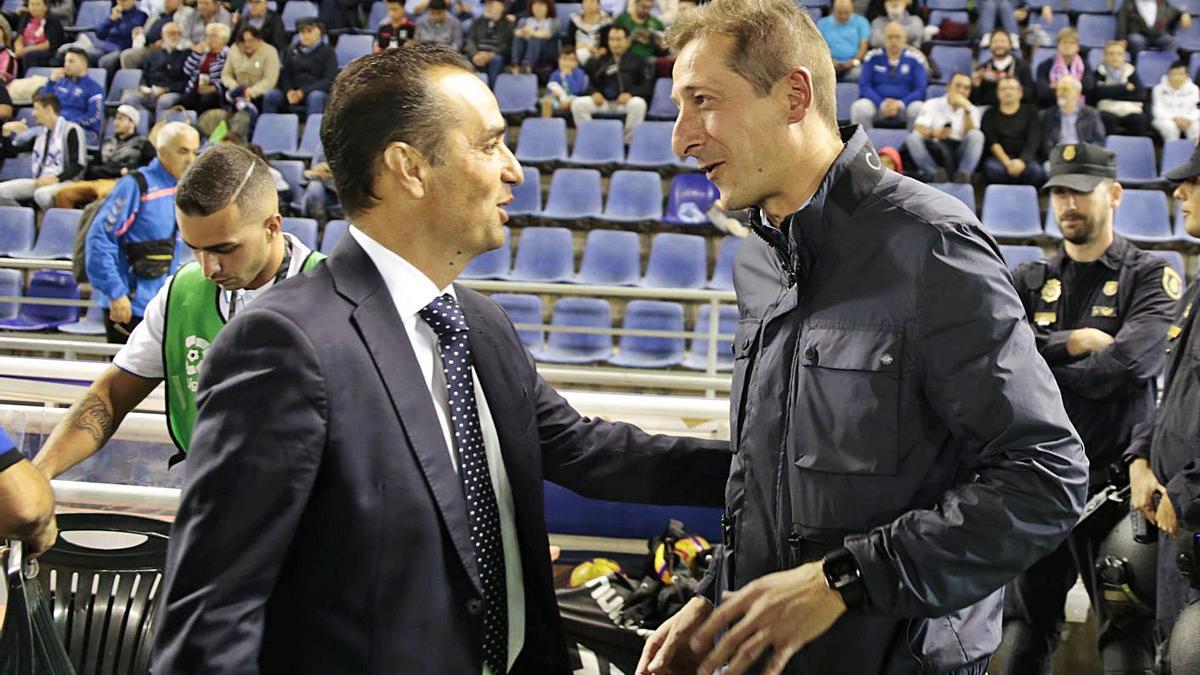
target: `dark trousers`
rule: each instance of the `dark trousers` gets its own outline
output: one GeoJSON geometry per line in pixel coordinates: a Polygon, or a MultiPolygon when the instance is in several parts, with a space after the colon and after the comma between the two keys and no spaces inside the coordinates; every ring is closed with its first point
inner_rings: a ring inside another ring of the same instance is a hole
{"type": "Polygon", "coordinates": [[[119,324],[115,323],[110,319],[107,310],[104,313],[104,322],[107,342],[115,344],[125,344],[129,336],[137,325],[143,320],[143,317],[134,315],[129,322],[119,324]]]}
{"type": "Polygon", "coordinates": [[[1146,114],[1130,114],[1120,117],[1108,112],[1100,112],[1101,118],[1105,126],[1107,135],[1146,135],[1149,131],[1150,125],[1146,114]]]}
{"type": "Polygon", "coordinates": [[[1180,613],[1191,604],[1200,600],[1200,591],[1192,587],[1179,571],[1177,562],[1178,552],[1178,542],[1163,534],[1158,537],[1158,572],[1156,582],[1157,619],[1158,637],[1160,641],[1168,638],[1180,613]]]}
{"type": "Polygon", "coordinates": [[[1043,166],[1036,160],[1027,162],[1024,172],[1019,176],[1015,177],[1010,175],[1001,163],[993,157],[988,157],[983,161],[982,172],[987,183],[1032,185],[1039,188],[1046,180],[1046,176],[1043,166]]]}

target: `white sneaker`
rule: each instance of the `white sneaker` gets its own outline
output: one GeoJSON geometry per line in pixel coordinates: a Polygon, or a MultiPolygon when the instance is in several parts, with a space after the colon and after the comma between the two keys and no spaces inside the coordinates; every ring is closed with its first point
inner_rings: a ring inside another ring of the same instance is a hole
{"type": "Polygon", "coordinates": [[[979,49],[987,49],[990,45],[991,33],[985,33],[981,38],[979,44],[979,49]]]}
{"type": "Polygon", "coordinates": [[[1016,51],[1020,49],[1020,35],[1017,33],[1010,33],[1010,41],[1012,46],[1012,50],[1016,51]]]}

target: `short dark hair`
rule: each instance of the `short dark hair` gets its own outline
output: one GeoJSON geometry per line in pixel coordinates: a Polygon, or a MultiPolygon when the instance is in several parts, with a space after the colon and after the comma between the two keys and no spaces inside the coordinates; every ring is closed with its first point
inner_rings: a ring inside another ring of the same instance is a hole
{"type": "Polygon", "coordinates": [[[446,0],[430,0],[428,6],[428,10],[432,11],[435,10],[448,10],[448,5],[446,0]]]}
{"type": "Polygon", "coordinates": [[[74,54],[83,58],[86,62],[90,64],[90,58],[88,52],[83,49],[79,47],[72,46],[66,49],[65,52],[67,54],[74,54]]]}
{"type": "Polygon", "coordinates": [[[278,210],[278,196],[267,163],[248,149],[232,143],[223,143],[211,146],[199,155],[179,180],[175,197],[175,206],[183,213],[195,216],[209,216],[227,207],[231,202],[235,202],[242,214],[255,213],[262,201],[271,200],[272,210],[278,210]]]}
{"type": "Polygon", "coordinates": [[[1169,67],[1168,71],[1178,69],[1176,68],[1181,68],[1188,69],[1188,64],[1181,60],[1176,60],[1169,67]]]}
{"type": "Polygon", "coordinates": [[[340,73],[333,86],[322,121],[320,137],[344,208],[352,216],[371,208],[377,199],[373,192],[373,182],[384,150],[392,143],[403,142],[413,146],[433,165],[439,165],[445,131],[459,124],[456,116],[447,112],[444,100],[432,87],[429,72],[436,68],[458,69],[474,75],[475,69],[460,53],[445,46],[410,42],[405,47],[366,55],[355,60],[340,73]]]}
{"type": "Polygon", "coordinates": [[[536,2],[541,2],[547,6],[547,18],[557,18],[557,12],[555,2],[554,0],[529,0],[528,4],[530,13],[532,16],[532,5],[536,2]]]}
{"type": "Polygon", "coordinates": [[[615,24],[608,27],[604,34],[605,40],[607,40],[607,37],[612,31],[616,30],[621,32],[627,37],[629,36],[630,32],[625,26],[621,25],[615,25],[615,24]]]}
{"type": "Polygon", "coordinates": [[[303,17],[296,20],[296,30],[299,31],[307,27],[315,27],[324,34],[326,32],[324,24],[317,17],[309,16],[307,17],[303,17]]]}
{"type": "Polygon", "coordinates": [[[259,29],[246,23],[238,32],[238,40],[241,41],[247,33],[256,39],[263,40],[264,36],[263,32],[259,29]]]}
{"type": "Polygon", "coordinates": [[[40,105],[43,107],[50,107],[56,114],[61,112],[61,101],[55,94],[49,93],[38,93],[32,98],[32,103],[40,105]]]}

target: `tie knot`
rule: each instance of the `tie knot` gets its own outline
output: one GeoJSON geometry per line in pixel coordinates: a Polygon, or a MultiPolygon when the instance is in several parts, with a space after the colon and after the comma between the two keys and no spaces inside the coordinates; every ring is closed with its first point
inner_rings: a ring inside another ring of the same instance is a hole
{"type": "Polygon", "coordinates": [[[432,328],[439,338],[456,333],[466,332],[468,328],[464,317],[456,300],[450,294],[443,294],[432,301],[418,312],[422,319],[432,328]]]}

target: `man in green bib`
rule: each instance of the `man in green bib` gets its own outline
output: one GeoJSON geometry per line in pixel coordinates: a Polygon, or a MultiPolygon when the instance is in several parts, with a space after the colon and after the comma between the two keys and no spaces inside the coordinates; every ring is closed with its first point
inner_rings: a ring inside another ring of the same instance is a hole
{"type": "Polygon", "coordinates": [[[33,462],[48,478],[56,477],[98,451],[114,433],[121,420],[164,381],[169,432],[180,452],[171,459],[172,465],[185,457],[196,415],[195,393],[206,350],[226,323],[262,293],[283,280],[314,267],[324,257],[282,231],[277,194],[267,164],[244,148],[222,143],[205,150],[180,179],[175,199],[176,215],[181,236],[197,260],[180,268],[148,305],[143,322],[132,332],[128,342],[54,430],[33,462]]]}

